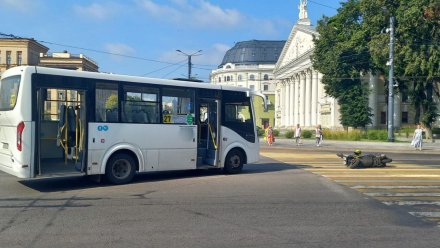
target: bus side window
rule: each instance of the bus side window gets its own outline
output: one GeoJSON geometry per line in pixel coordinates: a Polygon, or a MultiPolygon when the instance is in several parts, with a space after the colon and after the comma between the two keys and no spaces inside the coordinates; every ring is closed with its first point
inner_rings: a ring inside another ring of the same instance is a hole
{"type": "Polygon", "coordinates": [[[118,122],[119,118],[118,117],[118,91],[117,84],[112,84],[96,83],[96,99],[95,122],[118,122]]]}

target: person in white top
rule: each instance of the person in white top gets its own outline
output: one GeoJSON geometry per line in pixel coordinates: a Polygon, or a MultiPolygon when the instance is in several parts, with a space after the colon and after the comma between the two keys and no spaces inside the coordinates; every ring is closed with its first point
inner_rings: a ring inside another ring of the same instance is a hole
{"type": "Polygon", "coordinates": [[[298,146],[300,145],[301,131],[300,124],[297,124],[296,129],[295,127],[295,132],[294,136],[297,147],[298,146]]]}
{"type": "Polygon", "coordinates": [[[413,135],[413,139],[411,143],[412,147],[413,145],[415,149],[417,149],[422,150],[423,140],[423,133],[424,129],[422,128],[420,124],[418,124],[416,129],[415,130],[413,135]]]}
{"type": "Polygon", "coordinates": [[[316,145],[317,146],[319,147],[321,145],[323,136],[322,135],[322,130],[321,125],[317,125],[316,129],[315,129],[316,145]]]}

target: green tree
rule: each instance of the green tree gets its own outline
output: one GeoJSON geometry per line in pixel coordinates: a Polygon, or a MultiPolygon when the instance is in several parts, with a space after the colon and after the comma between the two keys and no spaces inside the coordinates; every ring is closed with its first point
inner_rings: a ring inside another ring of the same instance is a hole
{"type": "Polygon", "coordinates": [[[318,23],[317,29],[320,35],[319,39],[315,39],[315,49],[313,61],[314,66],[325,75],[323,81],[327,94],[336,98],[341,106],[341,121],[343,125],[360,126],[368,124],[368,122],[356,121],[351,119],[362,120],[369,115],[368,102],[363,97],[355,98],[356,93],[368,96],[366,87],[360,82],[359,73],[371,73],[383,75],[385,79],[390,69],[386,63],[389,59],[389,35],[385,31],[389,26],[389,16],[394,16],[396,21],[395,38],[395,55],[394,64],[396,81],[398,85],[394,91],[408,94],[416,110],[416,120],[420,120],[427,128],[429,136],[432,124],[438,115],[437,105],[439,96],[440,62],[440,24],[440,0],[347,0],[338,11],[337,15],[330,17],[323,17],[318,23]],[[354,114],[351,108],[358,110],[354,114]]]}
{"type": "Polygon", "coordinates": [[[388,49],[389,35],[378,31],[385,29],[389,24],[388,20],[390,16],[394,16],[396,20],[396,26],[395,35],[396,39],[395,46],[395,58],[394,60],[396,80],[398,84],[397,92],[408,93],[411,102],[415,109],[415,122],[421,122],[427,129],[428,136],[431,137],[431,133],[432,124],[438,116],[438,108],[440,65],[440,34],[439,29],[440,25],[439,13],[440,7],[440,0],[361,0],[361,10],[364,14],[364,27],[371,35],[371,39],[369,42],[369,50],[371,51],[373,64],[380,71],[384,73],[388,73],[388,68],[384,62],[388,60],[389,47],[388,49]],[[385,13],[383,9],[387,10],[385,13]]]}
{"type": "Polygon", "coordinates": [[[370,55],[367,48],[368,36],[362,26],[362,14],[360,10],[360,4],[358,0],[349,0],[340,7],[338,14],[332,17],[325,17],[318,22],[317,30],[321,36],[314,40],[315,44],[315,49],[312,59],[314,68],[324,74],[322,80],[327,94],[337,99],[340,106],[341,117],[340,120],[342,125],[346,127],[350,126],[355,128],[364,127],[371,122],[371,110],[368,106],[368,89],[366,85],[362,83],[360,75],[370,70],[370,55]]]}

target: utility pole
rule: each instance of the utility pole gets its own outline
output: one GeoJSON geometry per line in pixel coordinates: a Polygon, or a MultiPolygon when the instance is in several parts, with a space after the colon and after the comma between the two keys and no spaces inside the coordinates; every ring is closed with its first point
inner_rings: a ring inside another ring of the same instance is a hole
{"type": "Polygon", "coordinates": [[[393,73],[394,67],[394,16],[390,16],[390,29],[389,27],[390,34],[390,42],[389,63],[390,69],[389,69],[388,100],[388,141],[390,142],[394,142],[394,94],[393,90],[394,86],[393,80],[394,82],[394,71],[393,73]]]}
{"type": "Polygon", "coordinates": [[[192,56],[198,56],[202,54],[197,54],[203,50],[200,50],[196,52],[191,54],[186,54],[188,53],[183,52],[180,50],[175,50],[180,53],[181,53],[186,56],[188,57],[188,79],[190,80],[191,78],[192,64],[191,60],[192,56]]]}

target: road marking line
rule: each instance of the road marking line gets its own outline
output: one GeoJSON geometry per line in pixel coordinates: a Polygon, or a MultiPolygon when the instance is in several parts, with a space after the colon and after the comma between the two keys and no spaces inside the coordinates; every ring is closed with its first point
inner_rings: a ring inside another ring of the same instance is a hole
{"type": "Polygon", "coordinates": [[[325,177],[329,177],[329,178],[333,177],[342,178],[354,178],[373,177],[378,177],[376,178],[385,177],[405,178],[415,177],[413,178],[436,178],[440,177],[440,175],[429,175],[431,174],[424,175],[418,174],[420,175],[411,174],[407,175],[397,174],[371,174],[355,175],[357,174],[349,175],[329,175],[319,174],[325,177]]]}
{"type": "MultiPolygon", "coordinates": [[[[371,183],[380,182],[389,183],[393,182],[400,183],[408,183],[406,182],[413,183],[422,183],[420,182],[427,183],[440,183],[440,180],[400,180],[392,180],[376,179],[372,179],[370,180],[362,180],[363,183],[371,183]]],[[[335,182],[342,183],[358,183],[361,181],[357,180],[335,180],[335,182]]]]}
{"type": "Polygon", "coordinates": [[[355,185],[357,186],[352,186],[349,188],[358,189],[440,189],[440,186],[371,186],[355,185]]]}
{"type": "Polygon", "coordinates": [[[406,206],[423,205],[433,205],[440,206],[440,201],[384,201],[381,203],[383,203],[387,205],[391,205],[406,206]]]}
{"type": "Polygon", "coordinates": [[[440,218],[440,212],[408,212],[411,214],[417,217],[427,217],[436,218],[440,218]]]}
{"type": "Polygon", "coordinates": [[[376,192],[372,193],[363,193],[366,195],[373,197],[395,197],[421,197],[425,196],[432,197],[440,197],[440,193],[402,193],[384,192],[376,192]]]}

